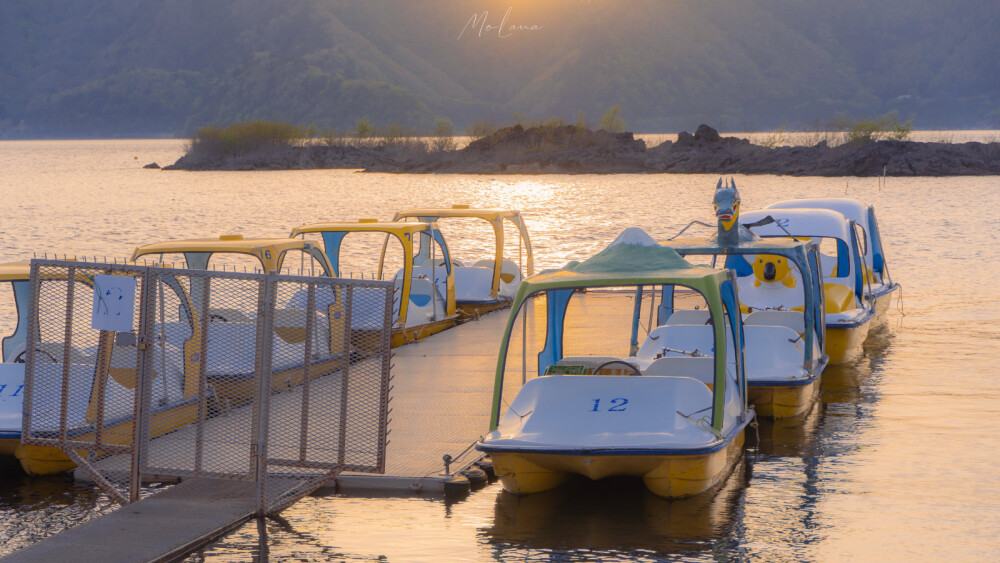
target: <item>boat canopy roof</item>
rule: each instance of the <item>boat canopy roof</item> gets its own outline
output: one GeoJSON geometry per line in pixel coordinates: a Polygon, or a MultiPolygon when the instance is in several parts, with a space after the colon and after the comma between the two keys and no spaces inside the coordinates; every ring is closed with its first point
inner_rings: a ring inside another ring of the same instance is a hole
{"type": "Polygon", "coordinates": [[[327,272],[331,271],[329,265],[311,242],[292,238],[245,238],[241,235],[235,234],[211,238],[180,240],[149,244],[137,247],[130,260],[135,263],[141,257],[154,254],[180,253],[185,255],[189,267],[200,269],[207,268],[209,257],[214,254],[221,253],[247,254],[257,258],[266,272],[276,272],[280,267],[286,253],[291,250],[299,250],[311,254],[315,251],[314,258],[320,259],[322,268],[327,272]],[[195,256],[202,257],[192,263],[195,256]]]}
{"type": "Polygon", "coordinates": [[[0,264],[0,281],[12,281],[25,280],[30,277],[30,262],[26,261],[19,261],[0,264]]]}
{"type": "Polygon", "coordinates": [[[631,228],[625,230],[611,245],[592,257],[582,262],[571,262],[561,269],[549,270],[527,278],[521,284],[514,306],[515,311],[522,300],[533,293],[555,289],[567,289],[589,287],[603,287],[625,285],[667,285],[674,284],[687,286],[703,291],[710,286],[716,286],[726,280],[728,275],[725,271],[689,263],[674,250],[660,245],[640,229],[631,228]]]}
{"type": "Polygon", "coordinates": [[[170,253],[205,252],[210,253],[229,252],[258,255],[267,249],[277,253],[284,252],[288,250],[308,248],[311,243],[305,242],[299,239],[283,238],[245,238],[240,235],[223,235],[217,238],[190,239],[148,244],[137,247],[132,256],[133,261],[144,255],[170,253]]]}
{"type": "Polygon", "coordinates": [[[309,224],[293,229],[291,236],[294,237],[306,233],[339,232],[379,232],[392,234],[400,238],[413,233],[425,232],[436,227],[433,223],[423,222],[385,222],[362,220],[358,222],[332,222],[309,224]]]}
{"type": "MultiPolygon", "coordinates": [[[[852,240],[847,219],[844,215],[835,211],[824,209],[786,209],[770,208],[768,209],[742,212],[739,218],[742,225],[753,223],[768,216],[772,217],[789,232],[796,236],[809,237],[828,237],[838,239],[846,242],[852,240]]],[[[752,228],[754,233],[762,237],[788,237],[787,233],[779,227],[777,222],[752,228]]]]}
{"type": "Polygon", "coordinates": [[[874,212],[874,207],[855,199],[847,198],[812,198],[808,199],[786,200],[769,205],[766,209],[794,209],[807,208],[826,209],[838,212],[862,227],[865,239],[863,249],[866,264],[876,272],[885,275],[884,258],[884,253],[874,212]]]}
{"type": "Polygon", "coordinates": [[[828,209],[839,213],[861,225],[866,227],[869,206],[855,199],[847,198],[810,198],[781,201],[768,205],[765,209],[798,209],[805,208],[828,209]]]}
{"type": "Polygon", "coordinates": [[[397,221],[405,218],[422,218],[426,217],[439,218],[452,218],[463,217],[478,218],[492,222],[497,220],[508,219],[513,221],[520,219],[521,213],[516,210],[473,208],[461,205],[456,205],[451,208],[413,208],[400,211],[395,214],[393,220],[397,221]]]}

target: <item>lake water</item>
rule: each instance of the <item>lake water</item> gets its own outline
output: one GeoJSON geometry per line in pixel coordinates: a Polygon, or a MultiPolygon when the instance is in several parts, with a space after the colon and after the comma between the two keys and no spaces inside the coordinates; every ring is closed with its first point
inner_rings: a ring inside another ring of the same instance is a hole
{"type": "MultiPolygon", "coordinates": [[[[881,190],[876,179],[757,176],[736,177],[746,210],[794,197],[856,197],[876,205],[893,277],[903,285],[903,304],[890,310],[888,328],[870,339],[861,360],[826,370],[820,401],[808,416],[785,424],[761,424],[761,446],[717,493],[671,503],[645,493],[640,483],[620,482],[580,485],[521,499],[504,494],[496,483],[456,502],[425,496],[380,497],[332,495],[306,498],[267,523],[264,542],[271,558],[307,561],[557,561],[758,560],[762,561],[921,560],[993,561],[1000,555],[1000,380],[995,363],[1000,350],[1000,313],[998,307],[1000,177],[890,178],[881,190]]],[[[519,209],[524,212],[540,268],[590,256],[627,226],[640,226],[656,237],[670,236],[691,219],[711,220],[711,198],[717,177],[708,175],[512,176],[382,175],[349,171],[171,172],[140,169],[146,162],[171,163],[183,152],[180,141],[0,141],[0,197],[7,209],[1,228],[0,262],[29,258],[35,253],[122,257],[144,242],[239,232],[247,236],[282,235],[303,222],[391,217],[393,211],[412,206],[449,206],[454,203],[519,209]]],[[[103,493],[56,478],[25,478],[16,467],[0,467],[0,556],[115,507],[103,493]]],[[[190,561],[241,561],[260,556],[261,538],[254,523],[191,556],[190,561]]],[[[455,246],[463,231],[448,231],[455,246]]]]}

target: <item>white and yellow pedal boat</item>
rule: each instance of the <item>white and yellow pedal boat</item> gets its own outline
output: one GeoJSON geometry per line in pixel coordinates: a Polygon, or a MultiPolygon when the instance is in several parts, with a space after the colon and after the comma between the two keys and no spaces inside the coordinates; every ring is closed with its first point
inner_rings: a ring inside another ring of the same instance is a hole
{"type": "MultiPolygon", "coordinates": [[[[0,455],[17,457],[25,473],[36,475],[61,473],[76,466],[58,447],[22,444],[22,414],[24,410],[25,362],[30,359],[35,365],[32,429],[42,431],[49,424],[58,429],[61,405],[43,391],[68,384],[71,394],[65,410],[66,421],[79,441],[88,442],[100,431],[106,445],[127,445],[132,443],[134,413],[131,403],[123,398],[134,394],[137,349],[134,334],[91,330],[89,324],[72,323],[72,343],[65,343],[66,331],[42,333],[29,337],[31,298],[30,264],[26,261],[0,265],[0,284],[12,288],[17,315],[13,331],[3,338],[0,372],[0,455]]],[[[184,323],[185,338],[176,345],[161,341],[152,346],[157,384],[152,386],[154,410],[151,415],[153,436],[173,431],[195,421],[207,398],[199,395],[199,362],[187,358],[199,356],[202,339],[201,324],[189,295],[177,283],[168,283],[168,297],[184,323]]],[[[41,267],[38,293],[51,299],[64,298],[71,283],[78,302],[89,303],[95,289],[94,274],[78,272],[72,281],[63,273],[52,273],[41,267]]]]}
{"type": "Polygon", "coordinates": [[[856,358],[862,354],[862,345],[868,335],[875,313],[874,302],[867,297],[870,293],[870,278],[862,261],[861,236],[853,221],[838,212],[825,209],[801,209],[769,208],[743,213],[740,219],[741,224],[750,226],[753,233],[763,238],[780,237],[813,241],[819,245],[820,268],[823,275],[824,303],[826,322],[825,350],[831,364],[842,363],[856,358]]]}
{"type": "Polygon", "coordinates": [[[886,260],[883,241],[875,214],[874,206],[867,205],[857,200],[848,198],[810,198],[783,201],[768,205],[767,209],[813,208],[833,210],[840,213],[860,227],[863,235],[861,239],[863,259],[870,277],[870,296],[875,304],[875,323],[884,323],[893,295],[902,286],[892,280],[886,260]]]}
{"type": "MultiPolygon", "coordinates": [[[[211,238],[176,240],[148,244],[137,247],[131,258],[131,262],[200,270],[216,270],[272,274],[281,273],[332,277],[333,270],[324,253],[312,242],[289,238],[246,238],[238,233],[211,238]]],[[[233,352],[237,350],[254,350],[257,303],[227,303],[211,298],[204,304],[202,284],[192,284],[190,290],[195,319],[209,317],[205,372],[219,398],[240,403],[252,399],[255,368],[253,354],[233,352]]],[[[295,386],[302,382],[306,327],[310,317],[306,310],[305,289],[278,302],[275,311],[275,333],[272,382],[275,389],[295,386]]],[[[329,296],[317,295],[316,328],[312,347],[313,361],[309,369],[312,374],[329,373],[341,368],[350,359],[344,345],[342,315],[345,308],[344,302],[331,292],[329,296]]],[[[177,345],[186,332],[167,323],[163,331],[167,341],[177,345]]]]}
{"type": "Polygon", "coordinates": [[[612,476],[639,476],[656,495],[669,498],[690,496],[713,488],[730,472],[743,453],[744,430],[754,415],[747,403],[741,322],[734,275],[726,271],[691,265],[671,249],[660,246],[640,229],[628,229],[604,250],[586,261],[526,278],[517,292],[499,352],[489,435],[475,447],[490,456],[505,490],[519,495],[552,489],[574,474],[596,479],[612,476]],[[713,348],[695,357],[660,357],[648,362],[630,355],[635,335],[633,320],[644,296],[650,297],[677,289],[696,291],[708,303],[713,348]],[[733,363],[727,361],[726,349],[736,350],[733,363]]]}
{"type": "MultiPolygon", "coordinates": [[[[333,222],[304,225],[293,230],[290,236],[305,238],[309,236],[319,238],[335,277],[346,277],[343,264],[350,259],[343,250],[344,239],[359,238],[364,234],[381,236],[381,253],[374,279],[394,281],[396,287],[392,313],[393,325],[391,344],[394,348],[440,332],[454,326],[459,319],[456,306],[454,267],[446,241],[434,223],[418,222],[380,222],[373,219],[363,219],[356,223],[333,222]],[[389,255],[390,241],[398,243],[401,255],[389,255]],[[390,278],[390,264],[398,264],[401,259],[401,265],[390,278]]],[[[353,315],[351,332],[357,336],[367,332],[376,333],[381,330],[381,316],[353,315]]],[[[358,336],[356,346],[363,355],[367,355],[364,344],[365,338],[358,336]]]]}
{"type": "MultiPolygon", "coordinates": [[[[744,317],[744,339],[746,347],[746,373],[750,402],[759,416],[781,418],[794,416],[808,409],[819,391],[821,375],[830,358],[823,353],[825,334],[824,296],[819,266],[819,250],[816,243],[775,238],[760,238],[738,225],[740,198],[734,182],[723,186],[721,180],[716,189],[715,203],[718,226],[715,236],[675,237],[661,243],[672,248],[684,257],[710,261],[711,265],[731,270],[737,275],[738,295],[744,317]]],[[[647,350],[640,350],[638,356],[653,354],[680,355],[684,350],[709,349],[712,335],[707,331],[708,312],[664,300],[656,316],[656,343],[647,350]]]]}
{"type": "MultiPolygon", "coordinates": [[[[416,220],[440,225],[444,220],[459,227],[468,220],[487,222],[492,229],[493,244],[465,245],[469,253],[477,252],[493,256],[475,261],[469,260],[461,261],[452,255],[457,310],[462,318],[477,317],[488,312],[509,306],[522,279],[534,273],[532,248],[528,232],[520,212],[515,210],[471,208],[467,205],[455,205],[451,208],[425,208],[409,209],[395,213],[392,221],[411,221],[416,220]],[[505,229],[517,232],[516,244],[511,244],[514,237],[505,236],[505,229]]],[[[449,233],[453,253],[456,238],[449,233]]]]}

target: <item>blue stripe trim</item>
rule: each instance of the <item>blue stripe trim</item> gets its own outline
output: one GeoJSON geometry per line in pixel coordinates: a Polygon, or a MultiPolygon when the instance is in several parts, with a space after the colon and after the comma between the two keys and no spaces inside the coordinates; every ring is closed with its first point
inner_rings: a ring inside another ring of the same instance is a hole
{"type": "Polygon", "coordinates": [[[869,321],[874,315],[874,310],[869,308],[868,314],[861,319],[857,321],[850,323],[840,322],[842,323],[834,323],[828,322],[826,326],[827,329],[836,328],[854,328],[862,325],[869,321]]]}
{"type": "Polygon", "coordinates": [[[0,439],[13,439],[20,440],[21,436],[21,431],[14,432],[0,431],[0,439]]]}
{"type": "Polygon", "coordinates": [[[787,387],[802,386],[810,384],[814,382],[818,379],[819,375],[817,374],[809,379],[803,380],[782,380],[748,381],[748,387],[787,387]]]}
{"type": "Polygon", "coordinates": [[[900,288],[900,284],[894,282],[888,286],[884,286],[881,291],[873,292],[873,296],[877,298],[890,293],[900,288]]]}
{"type": "Polygon", "coordinates": [[[456,301],[456,305],[485,305],[501,303],[510,303],[513,301],[509,299],[489,299],[487,300],[468,300],[456,301]]]}
{"type": "Polygon", "coordinates": [[[548,449],[540,448],[536,449],[520,446],[493,446],[478,442],[474,447],[479,451],[490,453],[494,452],[503,453],[544,454],[582,456],[619,456],[623,455],[642,456],[692,455],[713,453],[722,450],[730,444],[738,432],[742,432],[754,417],[750,416],[747,421],[740,425],[721,441],[711,446],[686,449],[680,448],[666,449],[644,448],[590,448],[568,449],[548,449]]]}

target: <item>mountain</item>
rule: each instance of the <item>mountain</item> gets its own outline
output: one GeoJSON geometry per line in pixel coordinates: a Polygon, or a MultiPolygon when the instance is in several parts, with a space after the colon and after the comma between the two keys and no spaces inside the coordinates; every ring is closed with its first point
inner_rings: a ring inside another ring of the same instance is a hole
{"type": "Polygon", "coordinates": [[[390,0],[94,0],[84,3],[49,0],[6,0],[0,4],[0,138],[162,136],[189,134],[199,126],[262,118],[346,130],[365,117],[378,127],[396,123],[424,132],[440,117],[448,118],[460,129],[477,119],[507,122],[515,112],[536,120],[558,115],[572,123],[583,110],[593,126],[611,105],[621,104],[629,129],[642,132],[675,131],[706,122],[724,130],[765,129],[823,123],[837,115],[858,118],[894,111],[920,128],[1000,127],[1000,74],[993,71],[1000,48],[1000,4],[987,0],[902,0],[822,2],[818,0],[570,0],[527,1],[390,0]]]}

